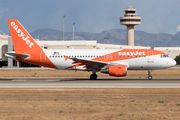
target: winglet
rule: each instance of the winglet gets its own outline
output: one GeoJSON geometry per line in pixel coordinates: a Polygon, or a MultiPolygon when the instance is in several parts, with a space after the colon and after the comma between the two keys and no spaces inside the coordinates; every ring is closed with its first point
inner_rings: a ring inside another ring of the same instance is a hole
{"type": "Polygon", "coordinates": [[[65,59],[66,62],[69,58],[69,57],[64,55],[65,59]]]}

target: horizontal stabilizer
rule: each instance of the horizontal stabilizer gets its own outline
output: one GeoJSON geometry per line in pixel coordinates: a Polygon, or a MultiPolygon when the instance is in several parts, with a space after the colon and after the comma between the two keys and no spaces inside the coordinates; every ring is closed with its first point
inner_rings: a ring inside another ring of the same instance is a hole
{"type": "Polygon", "coordinates": [[[29,54],[19,54],[14,52],[16,51],[9,51],[5,53],[5,57],[12,58],[12,59],[16,59],[16,57],[19,57],[23,59],[27,59],[31,57],[30,56],[29,54]]]}

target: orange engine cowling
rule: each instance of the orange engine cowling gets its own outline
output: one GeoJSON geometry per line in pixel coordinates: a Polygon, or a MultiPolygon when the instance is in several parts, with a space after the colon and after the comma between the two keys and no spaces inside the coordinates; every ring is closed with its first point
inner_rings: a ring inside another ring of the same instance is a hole
{"type": "Polygon", "coordinates": [[[109,68],[109,75],[114,76],[121,77],[122,76],[126,76],[127,74],[127,70],[126,65],[111,65],[113,66],[108,66],[109,68]]]}
{"type": "Polygon", "coordinates": [[[107,73],[112,76],[121,77],[128,75],[127,74],[127,69],[126,65],[109,65],[111,66],[107,66],[101,69],[101,73],[107,73]]]}

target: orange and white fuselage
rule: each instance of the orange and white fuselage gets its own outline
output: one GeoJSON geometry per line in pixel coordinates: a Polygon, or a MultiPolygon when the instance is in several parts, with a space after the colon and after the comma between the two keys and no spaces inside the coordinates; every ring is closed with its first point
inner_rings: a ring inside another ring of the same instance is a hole
{"type": "MultiPolygon", "coordinates": [[[[87,65],[85,61],[84,63],[82,61],[92,60],[92,62],[95,61],[102,63],[101,62],[105,63],[109,65],[111,64],[114,65],[118,64],[119,65],[123,64],[126,65],[129,70],[146,70],[150,69],[151,70],[168,68],[174,66],[175,62],[172,58],[170,58],[164,53],[163,52],[149,49],[135,49],[137,50],[131,49],[124,49],[116,50],[118,49],[102,50],[98,50],[94,49],[90,50],[89,49],[77,50],[65,50],[61,49],[63,50],[44,50],[45,54],[58,69],[72,69],[83,70],[87,70],[86,65],[91,66],[91,65],[95,67],[93,63],[87,62],[87,65]],[[74,62],[74,60],[73,59],[69,59],[65,60],[64,54],[67,57],[77,59],[83,60],[81,61],[74,62]],[[136,53],[140,53],[141,54],[136,54],[136,53]],[[125,54],[120,54],[123,53],[125,54]]],[[[41,58],[41,60],[45,62],[47,58],[41,58]]]]}
{"type": "MultiPolygon", "coordinates": [[[[102,73],[106,73],[110,75],[119,77],[126,76],[127,70],[151,70],[168,68],[173,66],[177,63],[173,59],[168,57],[165,53],[160,51],[149,49],[99,49],[101,50],[93,49],[71,49],[73,50],[67,49],[60,49],[56,50],[56,49],[49,50],[41,48],[33,39],[29,34],[17,20],[8,20],[8,22],[12,38],[15,51],[8,51],[5,55],[8,57],[15,59],[19,61],[25,62],[38,65],[57,69],[68,70],[74,70],[91,71],[94,73],[90,77],[92,80],[97,78],[96,72],[101,71],[102,73]]],[[[148,75],[152,78],[150,74],[148,75]]]]}

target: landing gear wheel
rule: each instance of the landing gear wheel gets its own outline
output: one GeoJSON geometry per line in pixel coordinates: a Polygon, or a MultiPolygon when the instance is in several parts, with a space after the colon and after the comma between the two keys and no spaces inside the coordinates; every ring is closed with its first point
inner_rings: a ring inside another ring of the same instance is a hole
{"type": "Polygon", "coordinates": [[[152,71],[148,70],[148,79],[151,80],[152,80],[151,72],[152,71]]]}
{"type": "Polygon", "coordinates": [[[148,76],[148,79],[151,80],[152,80],[152,76],[148,76]]]}
{"type": "Polygon", "coordinates": [[[91,80],[96,80],[97,79],[97,75],[95,74],[91,74],[90,77],[91,80]]]}

